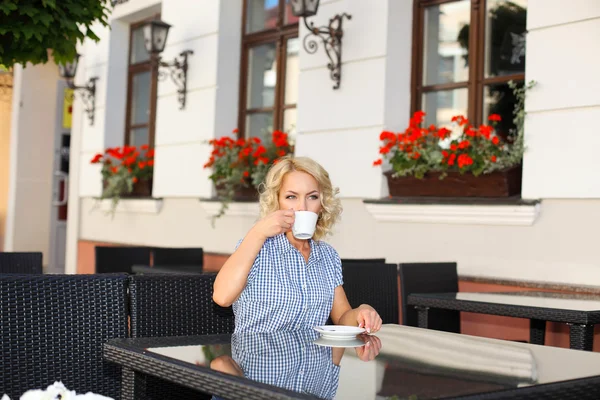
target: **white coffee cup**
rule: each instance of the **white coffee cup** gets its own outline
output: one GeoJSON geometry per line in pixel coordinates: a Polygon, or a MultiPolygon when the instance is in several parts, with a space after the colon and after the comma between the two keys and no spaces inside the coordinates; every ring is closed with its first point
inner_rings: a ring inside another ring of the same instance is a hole
{"type": "Polygon", "coordinates": [[[303,239],[303,240],[311,238],[315,232],[318,216],[316,213],[309,211],[295,211],[295,221],[292,227],[292,232],[294,236],[298,239],[303,239]]]}

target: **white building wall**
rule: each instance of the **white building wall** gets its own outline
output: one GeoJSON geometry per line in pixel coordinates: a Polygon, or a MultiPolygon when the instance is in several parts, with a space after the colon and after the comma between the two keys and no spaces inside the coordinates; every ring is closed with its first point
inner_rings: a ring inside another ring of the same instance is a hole
{"type": "Polygon", "coordinates": [[[50,240],[50,217],[52,194],[54,147],[54,132],[56,112],[56,100],[57,82],[59,78],[57,65],[49,64],[33,66],[29,64],[24,68],[20,65],[15,66],[13,84],[13,103],[11,121],[10,156],[8,200],[4,244],[4,251],[42,251],[44,266],[48,264],[50,240]]]}
{"type": "Polygon", "coordinates": [[[577,0],[570,2],[567,8],[562,0],[529,0],[528,11],[528,25],[526,79],[536,81],[537,85],[529,92],[526,107],[528,114],[525,127],[527,151],[524,158],[523,198],[600,198],[600,183],[597,172],[600,168],[600,159],[597,155],[597,150],[600,145],[600,135],[593,133],[600,114],[600,77],[597,66],[600,61],[600,2],[593,0],[577,0]]]}
{"type": "MultiPolygon", "coordinates": [[[[600,200],[586,199],[599,197],[598,179],[590,175],[599,168],[591,153],[597,136],[587,123],[598,114],[598,78],[591,73],[596,53],[580,49],[598,47],[593,38],[600,13],[596,0],[573,0],[567,12],[562,12],[557,0],[554,7],[547,7],[548,0],[529,0],[528,22],[527,77],[539,83],[529,94],[526,131],[528,151],[525,157],[523,196],[542,200],[539,217],[529,226],[425,223],[378,222],[367,209],[361,199],[386,197],[388,189],[380,168],[371,167],[374,159],[378,158],[379,134],[383,129],[399,130],[405,128],[409,116],[412,31],[412,0],[334,0],[321,2],[317,24],[342,11],[353,15],[352,21],[344,20],[342,87],[333,91],[322,47],[314,56],[301,50],[297,132],[297,154],[310,156],[322,163],[329,171],[335,185],[340,186],[345,212],[331,241],[342,257],[386,257],[390,262],[417,261],[458,261],[460,274],[496,278],[593,285],[600,285],[598,274],[600,266],[593,241],[600,219],[600,200]]],[[[87,179],[95,182],[97,192],[81,190],[80,240],[163,246],[202,246],[208,252],[229,253],[257,218],[251,212],[231,213],[218,221],[214,229],[210,224],[210,204],[198,200],[211,195],[211,186],[202,165],[208,157],[207,139],[228,134],[237,119],[241,1],[206,1],[193,18],[194,8],[184,8],[178,0],[165,0],[162,4],[163,20],[173,24],[165,56],[192,47],[196,53],[190,57],[188,108],[178,111],[174,89],[168,82],[160,84],[157,124],[157,143],[154,197],[164,197],[159,213],[118,212],[113,218],[94,208],[94,200],[88,197],[99,193],[99,173],[86,166],[80,169],[87,179]]],[[[130,7],[143,0],[132,0],[124,5],[130,7]]],[[[301,23],[300,40],[307,32],[301,23]]]]}

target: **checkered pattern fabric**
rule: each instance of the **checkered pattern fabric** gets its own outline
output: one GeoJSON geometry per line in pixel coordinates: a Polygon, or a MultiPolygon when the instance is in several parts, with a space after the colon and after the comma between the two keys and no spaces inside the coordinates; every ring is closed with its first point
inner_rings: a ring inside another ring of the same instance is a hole
{"type": "Polygon", "coordinates": [[[318,346],[312,343],[319,335],[315,330],[301,330],[299,331],[282,331],[267,333],[238,333],[232,335],[232,357],[238,364],[247,378],[264,383],[326,399],[334,399],[339,383],[339,366],[332,364],[332,348],[318,346]]]}
{"type": "Polygon", "coordinates": [[[235,316],[235,332],[262,332],[285,331],[305,329],[325,324],[332,308],[335,288],[343,284],[341,262],[339,255],[328,243],[310,240],[311,251],[307,264],[301,253],[291,245],[284,233],[266,240],[250,271],[246,287],[233,305],[235,316]]]}

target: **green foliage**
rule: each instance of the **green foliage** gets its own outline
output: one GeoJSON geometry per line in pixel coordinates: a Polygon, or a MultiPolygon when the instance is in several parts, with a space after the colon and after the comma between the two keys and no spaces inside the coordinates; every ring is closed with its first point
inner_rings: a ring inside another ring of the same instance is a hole
{"type": "Polygon", "coordinates": [[[515,99],[516,99],[513,112],[513,122],[516,128],[510,133],[514,140],[511,147],[511,152],[509,152],[503,161],[507,165],[514,165],[520,163],[522,156],[526,150],[524,142],[524,123],[526,114],[525,109],[525,102],[526,92],[535,86],[536,82],[532,80],[525,85],[517,83],[509,80],[508,85],[513,92],[515,99]]]}
{"type": "Polygon", "coordinates": [[[117,205],[121,198],[125,196],[131,195],[136,184],[144,182],[151,182],[153,176],[154,158],[154,150],[150,149],[148,145],[143,145],[139,147],[133,146],[127,146],[111,148],[106,149],[104,153],[97,153],[90,162],[93,164],[101,164],[101,172],[103,187],[103,191],[99,199],[112,199],[111,215],[114,214],[117,205]]]}
{"type": "MultiPolygon", "coordinates": [[[[224,136],[218,139],[209,140],[209,144],[213,146],[212,154],[203,168],[211,168],[212,172],[209,178],[215,185],[217,195],[221,201],[221,207],[217,215],[212,218],[213,228],[216,220],[225,214],[229,206],[239,192],[248,188],[253,194],[257,195],[259,185],[263,182],[270,167],[282,157],[293,152],[293,146],[289,143],[287,134],[276,129],[264,143],[260,138],[256,137],[235,140],[228,136],[224,136]]],[[[237,134],[239,130],[235,129],[232,133],[237,134]]]]}
{"type": "Polygon", "coordinates": [[[459,115],[452,118],[453,125],[449,129],[445,127],[438,128],[434,124],[427,128],[422,127],[425,114],[423,111],[417,111],[410,120],[408,129],[398,134],[384,130],[379,137],[382,142],[379,153],[383,156],[374,162],[375,166],[382,165],[384,159],[388,160],[396,176],[414,176],[422,180],[428,172],[438,172],[442,180],[449,172],[470,173],[477,176],[507,169],[520,164],[525,150],[524,141],[524,125],[525,115],[524,104],[526,91],[533,87],[535,82],[530,82],[526,85],[509,81],[507,86],[512,90],[515,101],[512,121],[515,127],[509,134],[509,140],[503,139],[497,132],[495,126],[503,119],[497,114],[492,114],[488,117],[490,125],[472,126],[466,117],[459,115]]]}
{"type": "Polygon", "coordinates": [[[24,65],[28,62],[34,64],[47,63],[49,49],[56,63],[65,63],[75,58],[77,41],[81,43],[87,38],[97,42],[99,38],[91,28],[95,23],[107,27],[109,13],[108,0],[1,0],[0,5],[0,64],[11,68],[16,62],[24,65]]]}

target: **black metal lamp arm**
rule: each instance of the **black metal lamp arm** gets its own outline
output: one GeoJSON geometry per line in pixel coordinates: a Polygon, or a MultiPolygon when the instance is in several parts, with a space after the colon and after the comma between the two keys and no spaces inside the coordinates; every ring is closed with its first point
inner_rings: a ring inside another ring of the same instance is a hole
{"type": "Polygon", "coordinates": [[[94,125],[95,107],[96,81],[100,78],[96,77],[91,77],[88,81],[86,85],[82,86],[78,86],[74,84],[72,80],[67,80],[67,86],[75,91],[80,91],[82,100],[85,107],[85,111],[88,115],[90,125],[94,125]]]}
{"type": "Polygon", "coordinates": [[[341,73],[341,52],[343,32],[342,26],[343,18],[352,19],[351,15],[344,13],[336,15],[330,19],[327,27],[315,27],[313,21],[309,24],[304,17],[304,24],[310,33],[303,38],[303,45],[306,51],[310,54],[314,54],[318,48],[318,42],[311,36],[315,36],[321,39],[327,55],[329,59],[328,68],[330,72],[331,79],[335,82],[333,89],[337,89],[340,87],[341,73]]]}
{"type": "Polygon", "coordinates": [[[179,109],[184,109],[186,102],[187,84],[188,56],[193,54],[193,50],[187,50],[179,54],[181,55],[172,62],[165,62],[159,59],[158,60],[158,66],[165,67],[164,71],[159,68],[158,73],[158,80],[164,80],[169,75],[178,89],[178,100],[180,105],[179,109]]]}

